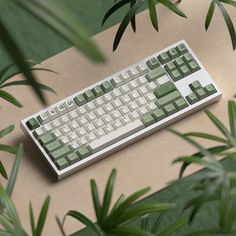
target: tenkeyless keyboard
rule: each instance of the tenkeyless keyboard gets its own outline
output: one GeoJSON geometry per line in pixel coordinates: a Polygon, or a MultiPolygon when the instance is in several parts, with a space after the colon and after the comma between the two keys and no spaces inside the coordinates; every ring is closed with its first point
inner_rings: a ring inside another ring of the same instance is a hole
{"type": "Polygon", "coordinates": [[[150,56],[141,61],[118,72],[97,83],[90,86],[35,114],[21,121],[22,127],[41,151],[43,155],[56,174],[58,180],[124,147],[131,143],[148,135],[220,99],[221,92],[198,59],[184,40],[183,40],[161,51],[150,56]]]}

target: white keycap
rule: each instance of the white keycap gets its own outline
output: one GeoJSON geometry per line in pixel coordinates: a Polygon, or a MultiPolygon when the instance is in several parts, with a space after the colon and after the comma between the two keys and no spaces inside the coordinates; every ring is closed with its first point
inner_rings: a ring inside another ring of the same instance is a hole
{"type": "Polygon", "coordinates": [[[112,103],[114,107],[114,108],[118,108],[123,105],[120,99],[115,99],[112,103]]]}
{"type": "Polygon", "coordinates": [[[77,112],[81,115],[83,115],[87,113],[87,111],[85,107],[86,106],[81,106],[83,107],[79,107],[77,110],[77,112]]]}
{"type": "Polygon", "coordinates": [[[105,148],[110,146],[115,143],[145,128],[143,124],[140,120],[136,120],[132,122],[127,124],[127,125],[121,127],[115,131],[113,131],[97,140],[94,141],[90,143],[90,147],[93,152],[97,152],[105,148]]]}
{"type": "Polygon", "coordinates": [[[81,128],[76,129],[77,134],[82,137],[87,134],[87,132],[84,127],[79,127],[81,128]]]}
{"type": "Polygon", "coordinates": [[[78,128],[79,126],[78,122],[75,120],[74,120],[68,124],[71,129],[73,130],[78,128]]]}
{"type": "Polygon", "coordinates": [[[136,111],[134,111],[129,114],[129,115],[132,120],[138,119],[140,116],[140,114],[136,111]]]}
{"type": "Polygon", "coordinates": [[[104,124],[104,123],[102,119],[97,119],[95,120],[94,120],[93,124],[97,127],[95,128],[99,128],[105,125],[104,124]]]}
{"type": "Polygon", "coordinates": [[[99,138],[105,135],[106,134],[104,130],[103,129],[99,129],[95,131],[97,137],[99,138]]]}
{"type": "Polygon", "coordinates": [[[99,107],[103,105],[104,105],[104,100],[100,97],[98,98],[94,101],[97,106],[99,107]]]}
{"type": "Polygon", "coordinates": [[[144,85],[145,86],[141,86],[138,90],[138,91],[140,94],[142,96],[149,92],[146,86],[144,85]]]}
{"type": "Polygon", "coordinates": [[[45,113],[50,117],[51,121],[52,120],[58,117],[59,116],[57,112],[56,113],[56,109],[52,108],[50,109],[45,113]]]}
{"type": "Polygon", "coordinates": [[[129,76],[128,72],[124,72],[120,74],[120,76],[121,80],[125,83],[129,82],[131,79],[130,74],[129,76]]]}
{"type": "Polygon", "coordinates": [[[67,110],[64,104],[59,104],[61,105],[56,106],[55,109],[59,115],[63,115],[63,114],[67,113],[67,110]]]}
{"type": "Polygon", "coordinates": [[[110,124],[108,124],[103,128],[106,133],[109,133],[113,131],[114,129],[114,127],[110,124]]]}
{"type": "Polygon", "coordinates": [[[141,86],[147,83],[148,82],[146,78],[142,76],[143,77],[138,78],[137,81],[141,86]]]}
{"type": "Polygon", "coordinates": [[[119,108],[119,110],[121,113],[121,114],[125,115],[129,113],[130,111],[130,110],[127,106],[123,106],[119,108]]]}
{"type": "Polygon", "coordinates": [[[97,139],[97,137],[94,133],[90,133],[87,137],[88,141],[90,141],[90,142],[97,139]]]}
{"type": "Polygon", "coordinates": [[[145,107],[140,107],[142,108],[138,109],[138,111],[141,116],[147,114],[148,112],[147,108],[145,107]]]}
{"type": "Polygon", "coordinates": [[[134,80],[129,83],[129,84],[131,88],[131,89],[135,89],[139,87],[139,83],[135,80],[134,80]]]}
{"type": "Polygon", "coordinates": [[[50,120],[49,116],[45,113],[41,113],[37,118],[41,124],[44,124],[50,121],[50,120]]]}
{"type": "Polygon", "coordinates": [[[134,91],[130,93],[131,98],[134,100],[135,100],[140,97],[140,94],[136,91],[134,91]]]}
{"type": "Polygon", "coordinates": [[[87,141],[86,137],[81,137],[79,140],[79,141],[82,145],[86,145],[88,143],[88,139],[87,141]]]}
{"type": "Polygon", "coordinates": [[[147,105],[147,100],[143,97],[141,97],[137,99],[137,103],[138,103],[140,107],[145,105],[146,103],[147,105]]]}
{"type": "Polygon", "coordinates": [[[80,146],[78,142],[74,140],[74,142],[73,140],[70,144],[70,146],[75,150],[80,146]]]}
{"type": "Polygon", "coordinates": [[[72,110],[74,111],[69,112],[69,116],[72,120],[78,117],[78,114],[76,110],[72,110]]]}
{"type": "Polygon", "coordinates": [[[76,105],[73,100],[69,100],[64,103],[64,104],[66,108],[68,111],[72,111],[72,110],[76,109],[77,106],[76,105]]]}
{"type": "Polygon", "coordinates": [[[79,122],[80,125],[83,126],[88,123],[88,119],[84,116],[79,118],[78,117],[77,122],[79,122]]]}
{"type": "Polygon", "coordinates": [[[92,111],[93,112],[88,113],[86,116],[89,121],[93,121],[93,120],[97,119],[97,118],[96,114],[92,111]]]}
{"type": "Polygon", "coordinates": [[[125,125],[130,122],[132,121],[130,117],[126,115],[127,116],[125,116],[121,118],[121,122],[125,125]]]}
{"type": "Polygon", "coordinates": [[[113,100],[113,97],[111,93],[107,93],[109,94],[105,94],[103,97],[104,101],[107,103],[113,100]]]}
{"type": "Polygon", "coordinates": [[[123,83],[120,77],[115,77],[113,78],[112,78],[110,82],[111,82],[114,87],[116,88],[122,85],[123,83]]]}
{"type": "Polygon", "coordinates": [[[63,136],[59,138],[61,139],[59,140],[61,140],[63,144],[68,144],[70,141],[68,137],[67,136],[63,136]]]}
{"type": "Polygon", "coordinates": [[[112,119],[111,115],[108,114],[108,115],[103,116],[102,118],[105,123],[106,124],[111,122],[112,120],[113,122],[113,117],[112,119]]]}
{"type": "Polygon", "coordinates": [[[156,109],[157,109],[157,107],[155,103],[153,102],[151,102],[145,107],[151,112],[156,109]]]}
{"type": "Polygon", "coordinates": [[[140,74],[140,73],[137,68],[133,67],[134,68],[130,68],[128,71],[128,72],[131,76],[132,78],[136,78],[141,75],[140,74]]]}
{"type": "Polygon", "coordinates": [[[95,110],[95,112],[98,117],[102,117],[105,113],[104,109],[101,107],[102,108],[97,108],[99,109],[95,110]]]}
{"type": "Polygon", "coordinates": [[[145,73],[149,72],[149,70],[146,64],[144,63],[140,63],[137,67],[137,69],[142,73],[140,74],[145,74],[145,73]]]}
{"type": "Polygon", "coordinates": [[[90,132],[96,129],[96,128],[93,123],[90,123],[86,125],[85,128],[88,132],[90,132]]]}
{"type": "Polygon", "coordinates": [[[154,90],[158,87],[155,82],[151,81],[153,82],[148,83],[147,88],[148,86],[149,91],[152,92],[154,90]]]}
{"type": "Polygon", "coordinates": [[[39,137],[40,136],[44,134],[44,132],[42,128],[43,127],[40,127],[36,129],[36,131],[35,129],[33,133],[36,138],[38,139],[39,137]]]}
{"type": "Polygon", "coordinates": [[[146,99],[150,102],[157,100],[156,99],[155,95],[153,93],[150,93],[146,94],[145,98],[146,96],[146,99]]]}
{"type": "Polygon", "coordinates": [[[53,133],[57,139],[58,138],[61,136],[62,136],[62,132],[58,129],[57,129],[53,131],[53,133]]]}
{"type": "Polygon", "coordinates": [[[71,131],[70,127],[68,125],[64,125],[60,128],[62,133],[65,134],[71,131]]]}
{"type": "Polygon", "coordinates": [[[170,81],[169,77],[166,75],[165,75],[161,77],[156,80],[156,83],[160,86],[170,81]]]}
{"type": "Polygon", "coordinates": [[[91,111],[96,108],[96,106],[94,102],[92,101],[90,102],[87,104],[86,103],[86,107],[88,111],[91,111]]]}
{"type": "Polygon", "coordinates": [[[55,119],[57,120],[54,120],[50,123],[56,128],[61,126],[61,121],[60,123],[59,119],[55,119]]]}
{"type": "Polygon", "coordinates": [[[124,85],[120,88],[120,89],[123,94],[126,94],[131,91],[128,85],[126,84],[124,85]]]}
{"type": "Polygon", "coordinates": [[[118,128],[123,126],[123,123],[119,120],[117,120],[111,123],[114,128],[114,129],[118,129],[118,128]]]}
{"type": "Polygon", "coordinates": [[[131,111],[133,111],[139,108],[139,104],[138,106],[137,102],[132,102],[129,104],[128,105],[131,111]]]}
{"type": "Polygon", "coordinates": [[[62,116],[61,115],[60,120],[62,124],[66,124],[66,123],[70,122],[69,116],[66,114],[62,116]]]}
{"type": "Polygon", "coordinates": [[[77,133],[74,131],[73,131],[68,134],[67,135],[68,138],[72,141],[77,139],[78,137],[77,133]]]}
{"type": "Polygon", "coordinates": [[[121,89],[116,89],[112,91],[112,94],[114,98],[118,98],[118,97],[122,96],[122,94],[120,90],[121,89]]]}
{"type": "Polygon", "coordinates": [[[43,128],[44,131],[47,132],[51,131],[53,128],[51,124],[52,123],[48,123],[44,125],[43,128]]]}
{"type": "Polygon", "coordinates": [[[129,104],[127,103],[131,102],[131,99],[129,95],[127,94],[123,96],[122,95],[121,99],[124,105],[129,104]]]}
{"type": "Polygon", "coordinates": [[[103,106],[103,107],[106,112],[109,113],[114,110],[114,106],[113,108],[112,103],[109,103],[103,106]]]}
{"type": "Polygon", "coordinates": [[[115,120],[119,118],[120,116],[121,118],[121,113],[117,110],[115,110],[110,113],[110,114],[113,118],[115,120]]]}

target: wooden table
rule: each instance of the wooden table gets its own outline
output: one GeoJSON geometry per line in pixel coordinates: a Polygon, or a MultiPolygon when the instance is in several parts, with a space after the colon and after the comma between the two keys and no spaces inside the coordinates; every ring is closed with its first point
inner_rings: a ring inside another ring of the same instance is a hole
{"type": "MultiPolygon", "coordinates": [[[[178,174],[179,166],[170,164],[178,155],[190,154],[194,151],[192,147],[166,130],[154,134],[134,144],[59,182],[52,176],[46,163],[39,152],[25,136],[19,126],[20,120],[42,109],[42,107],[29,88],[15,88],[8,89],[23,103],[25,108],[20,109],[1,101],[1,129],[11,124],[16,124],[15,131],[4,139],[4,143],[15,145],[20,142],[24,143],[25,151],[13,196],[14,201],[21,217],[23,225],[29,231],[29,204],[31,200],[37,214],[45,197],[49,194],[52,199],[45,229],[43,235],[60,235],[55,219],[55,215],[61,217],[70,209],[77,209],[90,217],[94,217],[91,199],[89,180],[95,177],[102,192],[109,173],[115,167],[118,171],[118,175],[114,197],[123,192],[127,194],[146,186],[151,186],[154,192],[164,187],[171,180],[175,179],[178,174]]],[[[218,9],[207,34],[204,29],[204,21],[210,1],[203,0],[193,1],[184,0],[180,6],[188,16],[187,20],[179,17],[162,7],[158,6],[158,12],[160,28],[160,33],[155,32],[151,25],[148,12],[141,13],[137,18],[137,33],[134,35],[130,28],[126,32],[117,51],[112,53],[112,42],[118,26],[111,28],[95,36],[96,41],[104,52],[107,58],[107,64],[93,64],[73,48],[67,50],[43,62],[43,66],[57,71],[60,75],[55,75],[50,73],[40,72],[39,76],[42,81],[53,87],[59,95],[47,94],[48,102],[52,104],[109,75],[152,54],[181,39],[185,39],[202,62],[223,92],[223,97],[221,101],[208,108],[226,122],[227,99],[232,99],[236,90],[235,76],[236,72],[236,55],[232,50],[228,32],[218,9]]],[[[181,131],[194,131],[198,130],[216,132],[216,130],[203,112],[201,111],[177,123],[171,127],[181,131]]],[[[9,172],[15,157],[5,153],[1,153],[1,159],[9,172]]],[[[67,233],[74,231],[83,226],[69,218],[65,226],[67,233]]],[[[236,21],[235,12],[230,12],[234,21],[236,21]]],[[[197,168],[193,168],[188,172],[193,172],[197,168]]],[[[210,143],[203,142],[208,146],[210,143]]]]}

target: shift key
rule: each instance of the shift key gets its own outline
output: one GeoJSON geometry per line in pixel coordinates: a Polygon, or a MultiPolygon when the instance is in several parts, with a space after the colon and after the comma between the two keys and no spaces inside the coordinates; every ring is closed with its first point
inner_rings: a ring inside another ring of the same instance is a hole
{"type": "Polygon", "coordinates": [[[65,156],[65,155],[70,153],[71,152],[72,152],[70,148],[68,147],[70,146],[64,146],[50,153],[50,156],[53,161],[54,161],[61,157],[65,156]]]}

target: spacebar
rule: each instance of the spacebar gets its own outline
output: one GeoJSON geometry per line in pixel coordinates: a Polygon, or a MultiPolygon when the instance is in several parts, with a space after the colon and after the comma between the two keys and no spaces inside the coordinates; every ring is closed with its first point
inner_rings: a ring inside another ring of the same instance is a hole
{"type": "Polygon", "coordinates": [[[97,140],[92,141],[89,146],[92,151],[93,152],[97,152],[119,141],[141,130],[145,128],[145,127],[141,121],[140,120],[136,120],[130,123],[129,123],[106,135],[97,140]]]}

